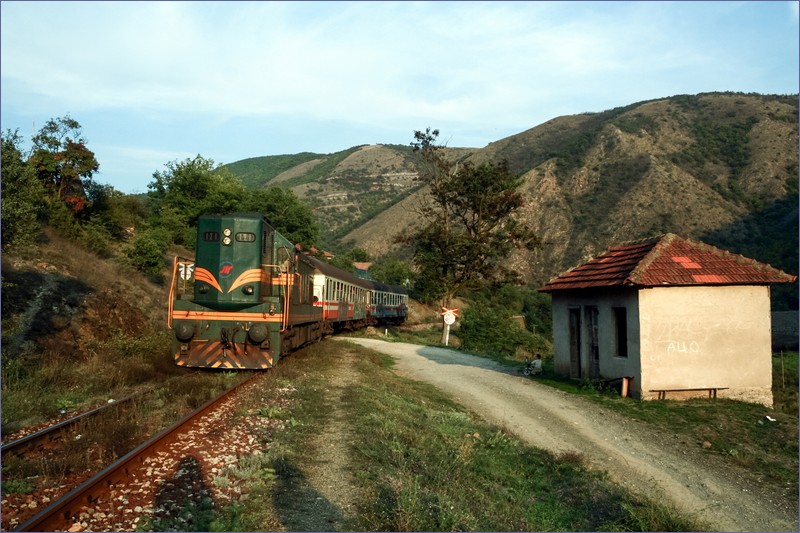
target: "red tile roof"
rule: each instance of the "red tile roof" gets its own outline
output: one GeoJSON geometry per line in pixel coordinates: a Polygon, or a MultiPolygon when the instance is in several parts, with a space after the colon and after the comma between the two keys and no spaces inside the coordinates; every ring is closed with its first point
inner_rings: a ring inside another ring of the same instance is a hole
{"type": "Polygon", "coordinates": [[[539,290],[543,292],[603,287],[649,287],[671,285],[757,285],[775,283],[789,283],[797,280],[797,276],[790,275],[766,264],[673,234],[667,234],[652,239],[613,248],[588,262],[573,269],[548,282],[539,290]]]}

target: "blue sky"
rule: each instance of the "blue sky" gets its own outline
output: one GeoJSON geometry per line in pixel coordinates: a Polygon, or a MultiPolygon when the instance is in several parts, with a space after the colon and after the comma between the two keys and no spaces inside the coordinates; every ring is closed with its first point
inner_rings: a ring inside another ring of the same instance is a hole
{"type": "Polygon", "coordinates": [[[0,121],[3,131],[18,129],[26,140],[49,119],[69,115],[78,121],[101,166],[94,179],[127,193],[146,192],[154,171],[163,170],[166,163],[201,155],[222,164],[252,157],[303,152],[332,153],[362,144],[410,144],[415,129],[438,128],[449,146],[478,147],[528,129],[558,116],[600,111],[654,98],[713,91],[734,91],[779,94],[799,93],[798,2],[67,2],[11,1],[0,2],[0,121]]]}

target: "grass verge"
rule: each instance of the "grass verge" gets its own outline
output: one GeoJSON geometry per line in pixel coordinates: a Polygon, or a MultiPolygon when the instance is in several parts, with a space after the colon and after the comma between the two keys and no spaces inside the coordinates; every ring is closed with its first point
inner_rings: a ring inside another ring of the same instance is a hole
{"type": "MultiPolygon", "coordinates": [[[[215,530],[297,530],[298,523],[313,528],[291,513],[300,510],[296,501],[309,495],[307,467],[324,455],[315,436],[321,433],[335,409],[348,424],[347,434],[356,436],[348,444],[349,471],[353,473],[354,512],[346,513],[340,527],[358,531],[541,530],[611,530],[678,531],[703,530],[703,526],[665,506],[639,498],[616,486],[602,474],[586,469],[577,455],[556,456],[527,446],[498,427],[482,424],[435,388],[400,378],[391,369],[391,359],[370,350],[328,341],[292,355],[271,375],[269,387],[282,387],[289,381],[294,390],[291,403],[282,407],[281,415],[296,421],[291,427],[269,436],[267,474],[249,481],[249,499],[224,507],[210,527],[215,530]],[[351,351],[359,384],[348,388],[338,405],[330,404],[329,370],[341,363],[344,351],[351,351]]],[[[267,390],[260,397],[273,397],[267,390]]]]}
{"type": "Polygon", "coordinates": [[[613,389],[603,390],[590,383],[554,377],[551,360],[545,363],[545,377],[537,380],[570,393],[581,395],[601,405],[684,437],[687,442],[702,446],[705,442],[712,446],[702,448],[705,453],[719,456],[732,465],[744,468],[756,476],[770,483],[789,500],[797,501],[798,497],[798,394],[798,352],[784,352],[773,357],[773,387],[774,409],[739,401],[716,399],[639,401],[620,397],[619,392],[613,389]]]}
{"type": "MultiPolygon", "coordinates": [[[[702,446],[705,442],[712,445],[708,448],[702,448],[704,453],[718,456],[733,466],[745,468],[755,476],[773,485],[777,491],[789,501],[796,501],[800,495],[798,484],[799,455],[798,438],[798,352],[783,352],[773,355],[773,409],[744,402],[719,399],[714,401],[702,399],[685,401],[669,400],[643,402],[620,397],[618,390],[605,389],[587,381],[582,382],[555,376],[552,357],[544,359],[545,376],[536,380],[572,394],[577,394],[629,416],[682,436],[689,442],[702,446]]],[[[385,339],[434,346],[440,345],[437,339],[433,340],[430,332],[406,334],[390,331],[390,335],[385,339]]],[[[502,364],[523,369],[520,361],[489,354],[472,354],[491,359],[502,364]]]]}

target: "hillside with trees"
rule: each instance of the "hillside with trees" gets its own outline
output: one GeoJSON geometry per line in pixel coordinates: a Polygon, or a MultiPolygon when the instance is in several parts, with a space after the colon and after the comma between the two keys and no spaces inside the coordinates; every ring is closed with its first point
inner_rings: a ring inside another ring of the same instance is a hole
{"type": "MultiPolygon", "coordinates": [[[[448,159],[475,164],[506,161],[511,171],[523,178],[520,217],[540,239],[543,245],[534,250],[519,250],[509,257],[509,266],[534,287],[617,244],[671,231],[769,263],[790,273],[798,273],[798,97],[733,93],[709,93],[652,100],[601,112],[561,117],[480,148],[445,148],[448,159]]],[[[396,239],[413,231],[418,219],[413,213],[428,192],[415,178],[419,161],[409,146],[377,145],[363,146],[328,155],[315,154],[312,169],[293,168],[270,177],[262,185],[282,184],[308,203],[322,227],[321,242],[333,249],[361,248],[374,258],[408,258],[411,252],[396,239]]],[[[796,287],[779,287],[775,296],[777,309],[797,308],[796,287]]]]}
{"type": "MultiPolygon", "coordinates": [[[[798,271],[798,97],[713,92],[654,100],[596,113],[561,117],[480,148],[439,147],[440,160],[450,166],[457,180],[448,186],[453,194],[469,190],[488,175],[490,181],[507,175],[514,178],[515,223],[536,237],[538,245],[503,249],[503,261],[493,268],[514,275],[533,291],[547,280],[614,245],[670,231],[764,261],[795,275],[798,271]]],[[[168,162],[154,173],[146,195],[129,196],[92,180],[100,165],[83,136],[79,122],[68,116],[48,121],[32,139],[32,148],[24,153],[18,132],[3,133],[3,250],[34,243],[42,226],[46,224],[98,254],[155,277],[163,270],[166,251],[173,246],[191,253],[197,216],[209,212],[254,211],[264,213],[290,240],[374,263],[373,271],[389,283],[413,282],[422,271],[413,259],[423,227],[419,212],[432,191],[430,181],[421,178],[422,153],[414,150],[413,132],[409,132],[409,145],[361,145],[332,154],[302,153],[251,158],[222,166],[204,157],[168,162]]],[[[797,287],[775,287],[775,309],[797,309],[797,287]]],[[[420,277],[416,296],[422,296],[425,275],[420,277]]],[[[524,294],[514,307],[523,306],[524,294]]]]}

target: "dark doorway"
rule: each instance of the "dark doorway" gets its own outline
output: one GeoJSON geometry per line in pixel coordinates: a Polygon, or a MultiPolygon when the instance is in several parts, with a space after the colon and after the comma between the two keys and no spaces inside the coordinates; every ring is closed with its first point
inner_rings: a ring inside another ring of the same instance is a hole
{"type": "Polygon", "coordinates": [[[587,344],[589,359],[589,379],[600,379],[599,349],[598,334],[598,317],[599,315],[598,308],[593,306],[588,306],[585,308],[587,332],[587,344]]]}
{"type": "Polygon", "coordinates": [[[569,332],[570,354],[570,378],[581,378],[581,364],[580,360],[581,350],[581,317],[580,308],[569,308],[569,332]]]}

